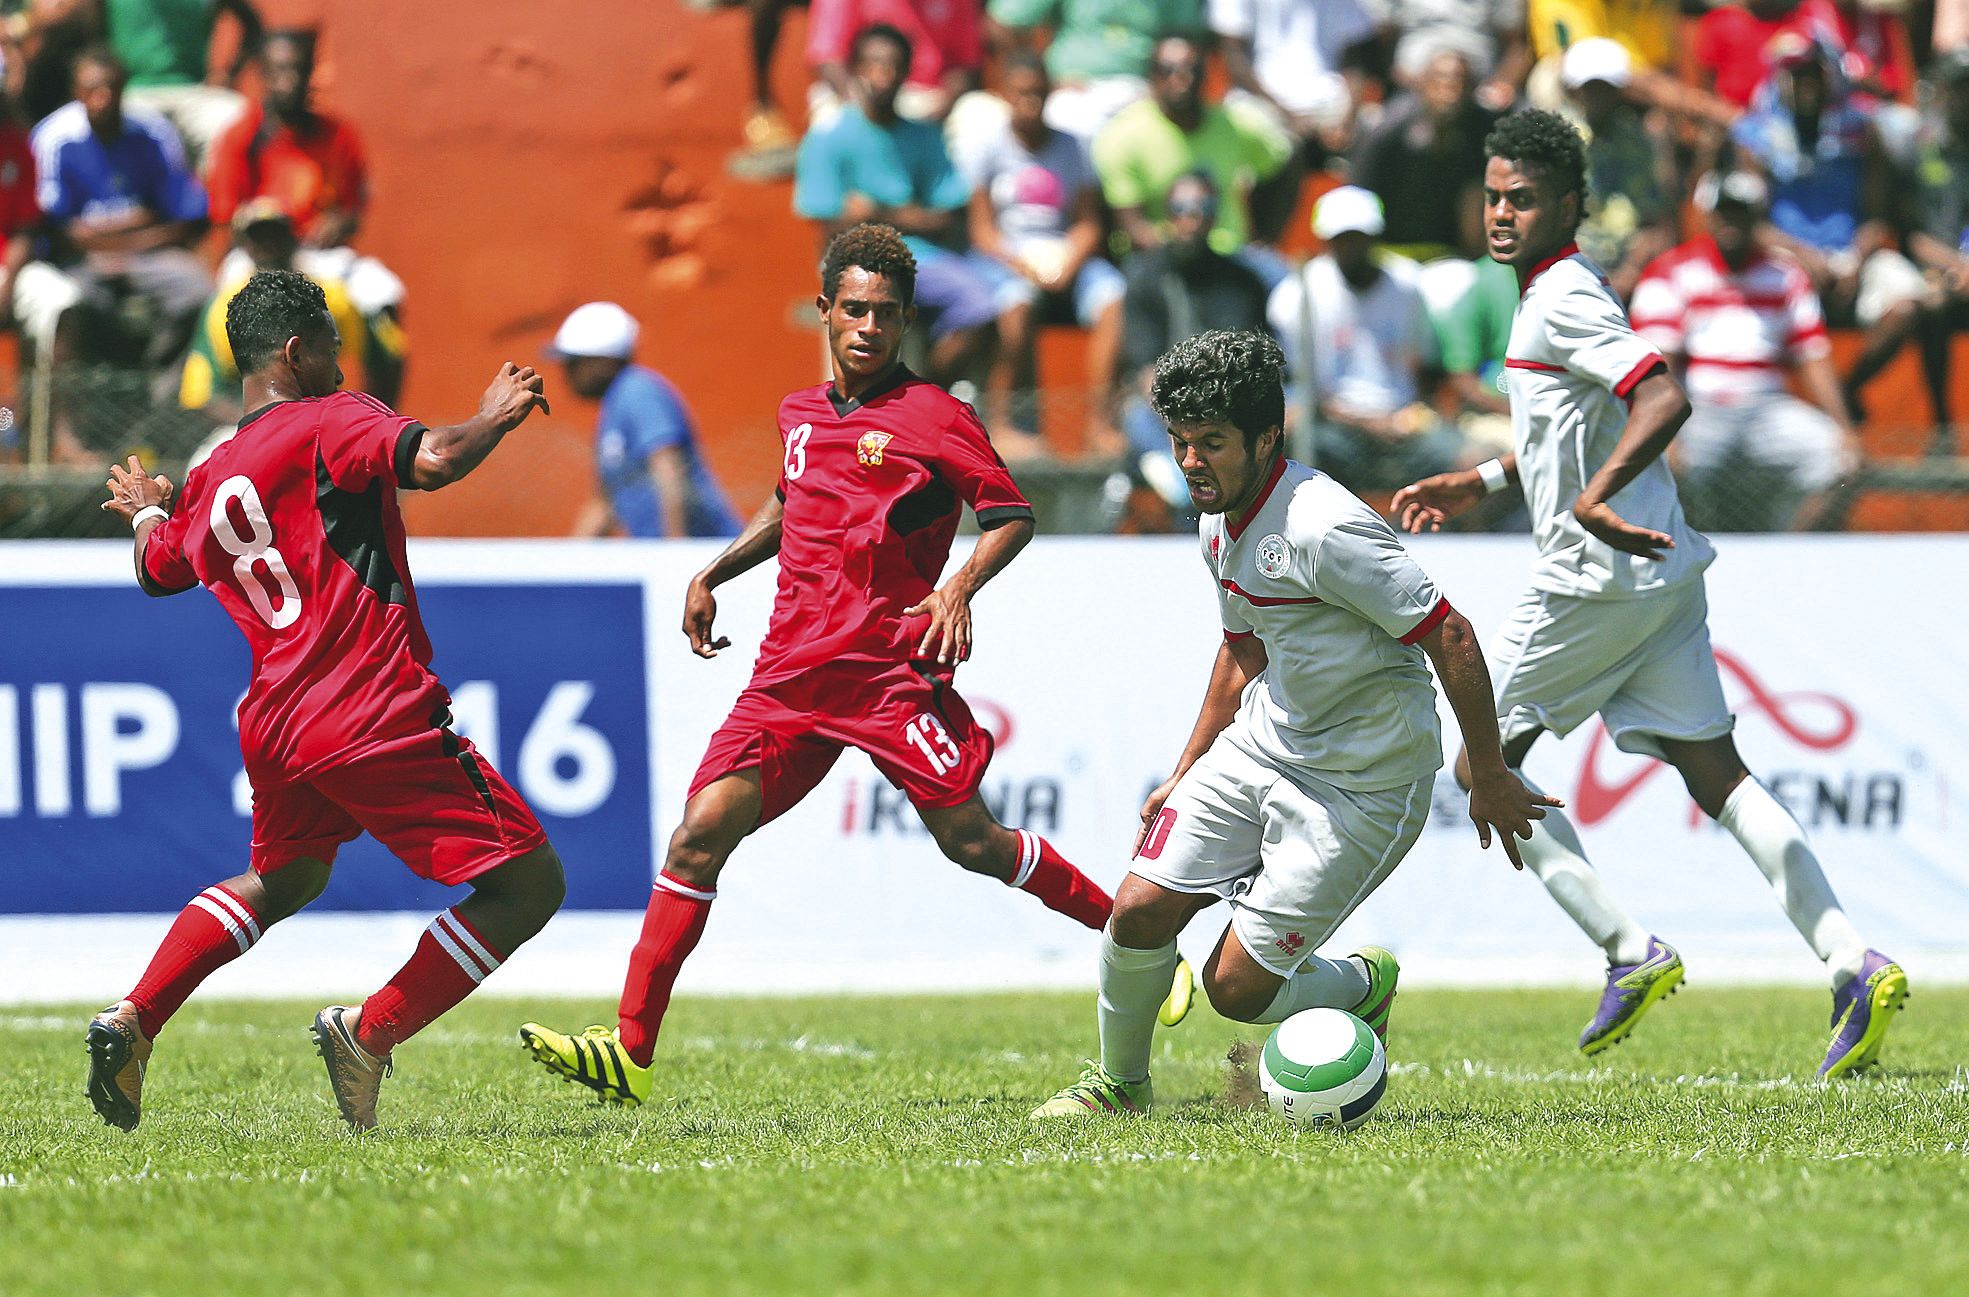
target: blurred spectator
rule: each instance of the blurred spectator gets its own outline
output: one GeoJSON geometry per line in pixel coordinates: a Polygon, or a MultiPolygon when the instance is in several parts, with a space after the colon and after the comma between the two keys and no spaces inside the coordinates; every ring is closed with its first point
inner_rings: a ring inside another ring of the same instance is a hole
{"type": "MultiPolygon", "coordinates": [[[[260,197],[236,209],[232,219],[235,241],[245,260],[244,272],[224,281],[202,313],[180,379],[179,400],[183,408],[203,411],[217,424],[237,424],[242,415],[241,377],[226,330],[227,305],[255,272],[279,269],[293,270],[300,245],[292,217],[274,200],[260,197]]],[[[342,286],[334,279],[317,279],[341,343],[338,360],[347,384],[393,406],[400,392],[401,364],[378,359],[374,354],[384,349],[370,344],[367,327],[342,286]]]]}
{"type": "Polygon", "coordinates": [[[1923,312],[1920,329],[1924,373],[1934,424],[1930,452],[1939,455],[1956,451],[1951,384],[1950,336],[1969,319],[1969,47],[1938,58],[1930,73],[1933,104],[1919,131],[1913,176],[1912,215],[1907,245],[1931,282],[1931,298],[1923,312]]]}
{"type": "Polygon", "coordinates": [[[1166,240],[1131,257],[1126,264],[1122,363],[1128,395],[1123,414],[1124,430],[1143,476],[1170,507],[1187,514],[1191,507],[1182,476],[1170,451],[1165,427],[1150,409],[1146,395],[1155,360],[1177,342],[1210,329],[1265,329],[1267,287],[1250,267],[1215,250],[1211,236],[1220,218],[1217,183],[1209,172],[1197,170],[1176,178],[1158,205],[1168,220],[1166,240]]]}
{"type": "Polygon", "coordinates": [[[1579,247],[1600,266],[1619,298],[1627,300],[1645,264],[1674,244],[1676,186],[1672,141],[1652,129],[1645,115],[1625,94],[1632,81],[1631,57],[1622,45],[1604,38],[1591,38],[1569,47],[1562,61],[1562,75],[1569,101],[1569,116],[1582,128],[1587,141],[1589,209],[1576,234],[1579,247]]]}
{"type": "Polygon", "coordinates": [[[1446,385],[1456,404],[1459,422],[1465,441],[1502,455],[1512,449],[1508,399],[1498,385],[1507,354],[1509,334],[1519,300],[1519,285],[1514,271],[1486,256],[1475,263],[1472,284],[1448,311],[1433,314],[1446,385]]]}
{"type": "Polygon", "coordinates": [[[752,99],[742,128],[745,145],[732,159],[734,173],[755,180],[781,179],[792,172],[799,136],[778,103],[771,82],[772,65],[787,9],[805,5],[807,0],[709,0],[719,7],[744,7],[748,13],[748,62],[752,99]]]}
{"type": "Polygon", "coordinates": [[[1817,296],[1799,266],[1760,247],[1757,228],[1765,216],[1769,189],[1757,174],[1741,171],[1704,177],[1695,204],[1707,213],[1707,232],[1650,262],[1631,303],[1633,327],[1685,371],[1685,385],[1693,411],[1674,441],[1675,466],[1691,521],[1699,528],[1732,531],[1810,528],[1822,519],[1825,492],[1857,463],[1857,443],[1846,421],[1843,397],[1830,358],[1830,344],[1817,296]],[[1786,382],[1793,377],[1811,404],[1789,395],[1786,382]]]}
{"type": "Polygon", "coordinates": [[[1250,101],[1262,106],[1281,129],[1288,130],[1300,144],[1302,163],[1315,166],[1327,153],[1345,151],[1364,80],[1358,55],[1377,36],[1377,28],[1361,0],[1208,0],[1210,29],[1217,35],[1233,92],[1226,104],[1250,101]]]}
{"type": "Polygon", "coordinates": [[[1399,64],[1402,44],[1419,41],[1435,48],[1444,44],[1462,50],[1483,80],[1474,93],[1478,103],[1499,114],[1513,105],[1531,67],[1531,53],[1526,34],[1526,0],[1364,0],[1393,47],[1399,64]]]}
{"type": "MultiPolygon", "coordinates": [[[[351,248],[366,214],[369,197],[366,162],[360,135],[348,121],[316,109],[311,98],[317,39],[311,30],[282,30],[267,34],[258,57],[265,91],[262,104],[252,105],[214,142],[207,161],[212,220],[227,223],[242,204],[253,198],[272,198],[292,217],[302,242],[294,265],[314,280],[340,282],[373,335],[391,339],[389,350],[400,359],[406,349],[400,326],[405,286],[385,265],[351,248]]],[[[245,277],[244,253],[234,253],[221,268],[221,280],[245,277]]]]}
{"type": "Polygon", "coordinates": [[[32,126],[71,98],[71,70],[76,56],[85,48],[102,40],[100,0],[28,0],[0,19],[0,52],[5,56],[5,91],[20,109],[24,121],[32,126]]]}
{"type": "Polygon", "coordinates": [[[1290,140],[1255,112],[1204,101],[1204,51],[1196,37],[1169,35],[1156,42],[1150,67],[1152,98],[1120,111],[1096,138],[1091,155],[1106,198],[1129,245],[1137,251],[1158,247],[1172,233],[1174,216],[1163,205],[1175,179],[1195,169],[1209,173],[1218,196],[1217,217],[1208,239],[1217,253],[1248,257],[1270,283],[1283,276],[1284,267],[1277,255],[1249,249],[1253,234],[1252,194],[1258,185],[1284,173],[1292,152],[1290,140]]]}
{"type": "Polygon", "coordinates": [[[832,123],[809,132],[799,150],[793,198],[795,213],[819,223],[823,242],[841,228],[872,219],[896,226],[917,258],[916,304],[927,320],[931,345],[925,376],[944,385],[957,380],[990,340],[990,327],[996,314],[992,293],[963,256],[949,249],[960,237],[970,189],[952,164],[936,126],[898,116],[896,98],[909,71],[911,54],[907,39],[893,27],[877,23],[856,37],[852,53],[856,98],[832,123]]]}
{"type": "Polygon", "coordinates": [[[897,95],[897,111],[906,118],[941,123],[958,97],[977,87],[984,54],[982,0],[810,0],[807,59],[815,74],[813,120],[817,122],[855,97],[849,64],[856,34],[871,26],[885,23],[902,33],[911,48],[910,71],[897,95]]]}
{"type": "Polygon", "coordinates": [[[1739,108],[1748,107],[1754,93],[1770,72],[1766,49],[1780,32],[1799,30],[1800,0],[1744,0],[1740,3],[1723,3],[1705,13],[1697,25],[1693,56],[1704,86],[1739,108]]]}
{"type": "Polygon", "coordinates": [[[1045,33],[1044,56],[1056,87],[1047,105],[1047,122],[1089,145],[1112,117],[1149,93],[1145,77],[1158,36],[1175,33],[1199,34],[1205,29],[1204,0],[989,0],[987,13],[1024,48],[1038,49],[1040,34],[1045,33]]]}
{"type": "Polygon", "coordinates": [[[1629,95],[1646,106],[1668,112],[1683,121],[1724,130],[1741,114],[1739,108],[1713,93],[1683,82],[1678,74],[1683,0],[1527,0],[1527,18],[1533,50],[1539,61],[1529,81],[1526,95],[1535,105],[1556,110],[1561,106],[1560,60],[1570,46],[1596,37],[1620,42],[1633,58],[1629,95]]]}
{"type": "Polygon", "coordinates": [[[1268,316],[1272,331],[1283,340],[1298,394],[1293,444],[1298,454],[1355,490],[1392,487],[1456,467],[1461,442],[1455,429],[1444,424],[1424,400],[1425,375],[1437,369],[1436,339],[1420,292],[1418,267],[1401,257],[1382,254],[1377,244],[1386,226],[1381,201],[1364,188],[1344,185],[1323,195],[1314,210],[1314,231],[1328,247],[1270,293],[1268,316]]]}
{"type": "MultiPolygon", "coordinates": [[[[1838,53],[1841,70],[1858,91],[1888,101],[1909,99],[1915,87],[1911,37],[1904,14],[1909,0],[1802,0],[1796,12],[1802,30],[1830,44],[1838,53]]],[[[1936,7],[1936,22],[1940,22],[1940,7],[1936,7]]]]}
{"type": "MultiPolygon", "coordinates": [[[[207,198],[186,165],[177,133],[163,117],[123,102],[124,70],[114,54],[99,46],[79,56],[74,71],[75,100],[49,116],[32,133],[40,204],[48,223],[58,275],[48,277],[48,290],[70,296],[77,309],[60,309],[51,349],[57,362],[111,343],[113,334],[136,328],[136,337],[116,339],[135,344],[145,367],[159,369],[182,354],[213,284],[193,249],[206,228],[207,198]],[[126,303],[148,312],[148,319],[133,326],[124,309],[126,303]],[[113,327],[77,330],[77,324],[113,327]]],[[[29,285],[18,283],[17,302],[29,285]]]]}
{"type": "Polygon", "coordinates": [[[613,302],[592,302],[576,308],[559,327],[550,350],[562,362],[568,386],[581,398],[600,402],[596,447],[598,494],[584,507],[573,530],[576,536],[599,537],[618,530],[630,538],[736,536],[741,524],[698,451],[692,420],[676,388],[661,374],[632,362],[640,327],[628,312],[613,302]]]}
{"type": "MultiPolygon", "coordinates": [[[[19,321],[23,334],[45,348],[51,341],[51,335],[35,337],[34,322],[16,314],[16,285],[24,268],[28,265],[41,216],[35,193],[36,181],[31,144],[27,133],[13,118],[7,102],[0,97],[0,241],[4,241],[4,255],[0,255],[0,327],[19,321]]],[[[10,418],[0,430],[0,459],[9,458],[21,434],[21,421],[10,418]]],[[[53,320],[44,323],[51,332],[53,320]]],[[[18,382],[11,390],[20,392],[18,382]]]]}
{"type": "Polygon", "coordinates": [[[1782,33],[1772,45],[1773,73],[1733,132],[1740,158],[1771,180],[1770,239],[1796,257],[1808,273],[1834,323],[1856,322],[1867,331],[1863,350],[1844,380],[1852,421],[1865,419],[1858,395],[1914,331],[1926,285],[1920,272],[1897,249],[1892,166],[1867,115],[1854,102],[1842,75],[1828,64],[1821,46],[1794,33],[1782,33]]]}
{"type": "Polygon", "coordinates": [[[181,132],[195,166],[217,135],[239,115],[247,101],[232,87],[260,40],[263,24],[251,0],[101,0],[106,38],[129,72],[129,103],[164,115],[181,132]],[[208,72],[210,45],[218,16],[230,13],[238,28],[238,47],[226,69],[208,72]]]}
{"type": "Polygon", "coordinates": [[[1381,199],[1387,222],[1385,242],[1390,250],[1428,267],[1421,284],[1432,310],[1445,310],[1469,285],[1468,261],[1482,254],[1481,183],[1485,164],[1483,141],[1498,115],[1476,104],[1470,58],[1465,50],[1429,38],[1404,44],[1402,78],[1413,88],[1392,104],[1377,127],[1357,148],[1352,179],[1381,199]]]}
{"type": "Polygon", "coordinates": [[[1098,254],[1105,233],[1098,181],[1079,142],[1044,123],[1043,113],[1050,83],[1043,61],[1021,51],[1007,58],[1002,71],[1003,92],[1011,107],[1010,121],[980,148],[972,174],[969,225],[975,268],[993,287],[998,308],[999,351],[987,390],[985,420],[998,444],[1012,454],[1019,441],[1037,442],[1035,338],[1040,323],[1071,321],[1090,331],[1087,354],[1090,446],[1097,454],[1115,454],[1120,449],[1113,423],[1111,389],[1120,341],[1124,277],[1098,254]]]}

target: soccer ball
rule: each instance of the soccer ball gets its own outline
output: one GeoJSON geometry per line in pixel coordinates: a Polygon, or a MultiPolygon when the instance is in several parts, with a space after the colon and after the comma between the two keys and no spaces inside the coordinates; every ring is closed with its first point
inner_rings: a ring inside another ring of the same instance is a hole
{"type": "Polygon", "coordinates": [[[1260,1085],[1275,1113],[1297,1124],[1351,1129],[1367,1118],[1381,1099],[1386,1085],[1386,1055],[1381,1041],[1363,1020],[1345,1011],[1329,1008],[1301,1010],[1277,1026],[1264,1046],[1259,1065],[1260,1085]]]}

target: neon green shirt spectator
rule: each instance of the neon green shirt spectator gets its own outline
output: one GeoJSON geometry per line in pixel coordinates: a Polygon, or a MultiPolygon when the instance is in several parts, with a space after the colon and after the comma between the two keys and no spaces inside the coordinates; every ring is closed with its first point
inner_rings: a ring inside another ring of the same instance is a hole
{"type": "Polygon", "coordinates": [[[1290,139],[1255,112],[1221,104],[1206,105],[1197,131],[1187,135],[1151,100],[1143,100],[1119,112],[1095,139],[1091,156],[1107,202],[1114,208],[1140,208],[1144,217],[1163,232],[1168,228],[1165,197],[1175,179],[1199,168],[1214,177],[1221,198],[1218,215],[1210,235],[1211,246],[1222,255],[1235,255],[1249,241],[1248,194],[1253,185],[1277,174],[1288,163],[1293,147],[1290,139]]]}
{"type": "Polygon", "coordinates": [[[1473,374],[1485,382],[1494,382],[1503,365],[1513,318],[1520,298],[1515,271],[1485,256],[1474,263],[1476,278],[1455,305],[1435,320],[1443,370],[1449,374],[1473,374]]]}
{"type": "Polygon", "coordinates": [[[992,19],[1011,28],[1045,27],[1054,33],[1044,56],[1054,81],[1065,84],[1115,76],[1145,77],[1156,38],[1171,33],[1199,33],[1205,29],[1203,0],[990,0],[987,11],[992,19]]]}

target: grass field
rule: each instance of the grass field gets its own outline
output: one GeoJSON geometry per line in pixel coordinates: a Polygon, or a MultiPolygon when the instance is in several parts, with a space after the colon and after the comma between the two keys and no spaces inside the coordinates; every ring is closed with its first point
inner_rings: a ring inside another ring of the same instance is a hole
{"type": "Polygon", "coordinates": [[[1798,1294],[1869,1288],[1901,1295],[1969,1291],[1969,990],[1917,991],[1873,1077],[1823,1088],[1813,1080],[1828,1000],[1822,992],[1694,988],[1655,1013],[1632,1040],[1596,1065],[1569,1049],[1590,992],[1405,992],[1394,1021],[1394,1078],[1376,1117],[1351,1135],[1295,1130],[1221,1102],[1226,1045],[1259,1034],[1199,1010],[1159,1041],[1153,1118],[1033,1127],[1026,1110],[1072,1076],[1093,1042],[1089,995],[679,1001],[663,1039],[669,1097],[636,1113],[602,1109],[526,1061],[511,1032],[523,1015],[572,1026],[603,1016],[599,1002],[471,1002],[401,1049],[378,1133],[354,1138],[340,1126],[305,1031],[316,1004],[192,1004],[158,1043],[142,1128],[127,1136],[101,1125],[82,1096],[84,1010],[0,1009],[0,1292],[7,1297],[213,1293],[640,1294],[756,1293],[1039,1294],[1407,1293],[1798,1294]]]}

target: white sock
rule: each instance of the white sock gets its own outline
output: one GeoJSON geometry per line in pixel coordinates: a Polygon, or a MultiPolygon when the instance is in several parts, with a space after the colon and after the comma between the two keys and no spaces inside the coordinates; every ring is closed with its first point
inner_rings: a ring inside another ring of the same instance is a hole
{"type": "Polygon", "coordinates": [[[1136,1083],[1148,1077],[1152,1038],[1157,1020],[1157,1010],[1170,991],[1172,979],[1179,956],[1174,942],[1153,950],[1138,950],[1116,945],[1109,931],[1103,930],[1102,939],[1097,1012],[1101,1050],[1101,1065],[1112,1078],[1136,1083]]]}
{"type": "Polygon", "coordinates": [[[1298,972],[1284,981],[1273,1001],[1253,1022],[1258,1023],[1277,1023],[1306,1008],[1325,1007],[1352,1010],[1361,1004],[1370,989],[1370,977],[1363,960],[1350,956],[1334,962],[1315,956],[1306,961],[1298,972]]]}
{"type": "Polygon", "coordinates": [[[1859,972],[1867,946],[1844,913],[1797,821],[1757,779],[1748,776],[1730,793],[1716,821],[1730,832],[1768,880],[1788,918],[1831,972],[1835,988],[1859,972]]]}
{"type": "MultiPolygon", "coordinates": [[[[1544,819],[1535,821],[1532,838],[1519,840],[1518,847],[1523,861],[1536,874],[1554,900],[1606,954],[1611,965],[1637,964],[1648,956],[1649,934],[1611,901],[1598,874],[1587,859],[1575,829],[1561,809],[1546,806],[1544,819]]],[[[1529,790],[1540,791],[1521,771],[1514,771],[1529,790]]]]}

